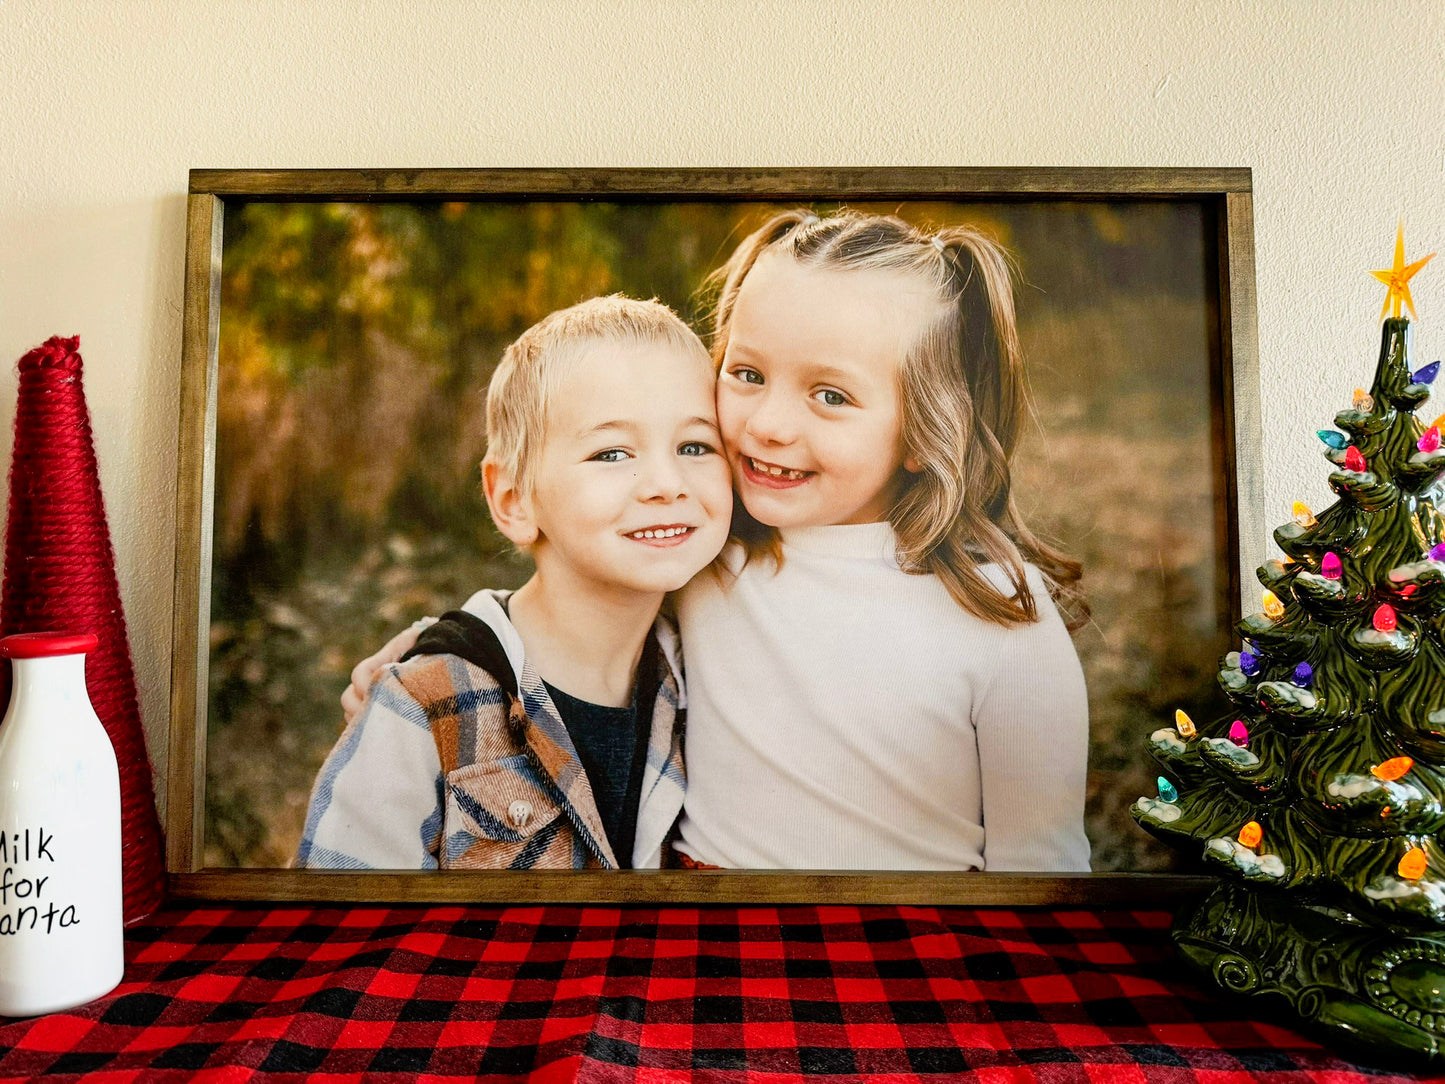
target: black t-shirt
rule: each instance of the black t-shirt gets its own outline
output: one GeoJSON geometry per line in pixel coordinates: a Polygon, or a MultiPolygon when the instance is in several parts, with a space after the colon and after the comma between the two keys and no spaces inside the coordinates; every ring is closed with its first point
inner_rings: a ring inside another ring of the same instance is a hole
{"type": "Polygon", "coordinates": [[[602,706],[576,698],[544,681],[571,738],[587,775],[609,841],[621,867],[630,868],[641,785],[638,751],[641,746],[644,761],[648,735],[639,733],[637,696],[627,708],[602,706]]]}

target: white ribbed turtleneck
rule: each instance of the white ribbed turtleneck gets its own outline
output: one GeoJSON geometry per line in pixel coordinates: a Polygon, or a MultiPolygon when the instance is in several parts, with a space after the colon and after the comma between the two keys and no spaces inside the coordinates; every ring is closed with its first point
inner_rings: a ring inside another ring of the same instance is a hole
{"type": "MultiPolygon", "coordinates": [[[[789,529],[783,532],[784,567],[754,560],[726,587],[704,572],[683,591],[678,604],[688,688],[686,759],[688,783],[680,849],[699,861],[732,868],[1088,870],[1088,844],[1082,828],[1087,750],[1087,707],[1082,672],[1073,645],[1036,569],[1026,569],[1041,617],[1034,625],[1006,629],[967,615],[935,577],[907,575],[898,569],[889,523],[789,529]]],[[[997,584],[1006,583],[995,566],[984,567],[997,584]]]]}

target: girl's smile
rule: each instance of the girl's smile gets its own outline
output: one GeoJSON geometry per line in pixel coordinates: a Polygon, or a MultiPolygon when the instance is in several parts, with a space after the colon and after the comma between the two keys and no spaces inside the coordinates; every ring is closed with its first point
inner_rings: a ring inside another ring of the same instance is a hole
{"type": "Polygon", "coordinates": [[[750,456],[739,456],[737,460],[740,471],[744,473],[752,484],[779,489],[791,488],[805,483],[817,472],[796,470],[769,463],[750,456]]]}

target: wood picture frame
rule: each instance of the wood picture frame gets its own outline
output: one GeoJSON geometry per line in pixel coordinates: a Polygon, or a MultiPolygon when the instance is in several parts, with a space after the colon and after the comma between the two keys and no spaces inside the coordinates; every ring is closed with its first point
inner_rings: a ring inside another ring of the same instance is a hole
{"type": "MultiPolygon", "coordinates": [[[[686,169],[192,170],[189,183],[177,504],[177,537],[167,815],[168,888],[178,899],[409,902],[787,903],[806,902],[1093,907],[1168,903],[1197,892],[1209,879],[1187,872],[1130,871],[1071,874],[896,871],[741,870],[571,871],[328,871],[218,866],[206,859],[208,704],[211,694],[213,561],[216,553],[217,430],[226,221],[251,204],[441,205],[559,203],[637,205],[693,204],[860,204],[882,208],[929,204],[1189,208],[1201,232],[1210,355],[1212,454],[1208,468],[1218,508],[1218,628],[1232,630],[1264,553],[1259,379],[1255,304],[1251,174],[1248,169],[902,168],[686,169]]],[[[1148,731],[1133,736],[1141,759],[1148,731]]]]}

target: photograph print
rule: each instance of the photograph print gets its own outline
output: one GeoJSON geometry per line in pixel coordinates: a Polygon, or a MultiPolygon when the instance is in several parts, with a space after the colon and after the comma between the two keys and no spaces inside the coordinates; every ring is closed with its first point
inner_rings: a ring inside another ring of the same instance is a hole
{"type": "Polygon", "coordinates": [[[1217,204],[1205,198],[1009,196],[877,200],[828,198],[251,198],[227,201],[221,233],[209,546],[196,743],[204,751],[196,845],[199,869],[518,870],[714,869],[1077,873],[1176,870],[1175,856],[1134,827],[1127,808],[1155,787],[1145,739],[1181,706],[1213,700],[1219,657],[1233,645],[1239,586],[1217,204]]]}

